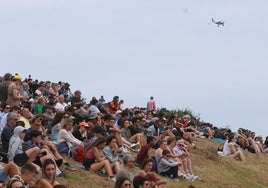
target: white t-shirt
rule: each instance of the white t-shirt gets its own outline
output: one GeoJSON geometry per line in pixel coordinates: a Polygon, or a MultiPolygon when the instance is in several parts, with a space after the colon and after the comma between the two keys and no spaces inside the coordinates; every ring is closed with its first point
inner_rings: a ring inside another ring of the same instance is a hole
{"type": "Polygon", "coordinates": [[[229,145],[228,140],[226,140],[223,147],[223,155],[226,156],[230,155],[231,153],[229,145]]]}

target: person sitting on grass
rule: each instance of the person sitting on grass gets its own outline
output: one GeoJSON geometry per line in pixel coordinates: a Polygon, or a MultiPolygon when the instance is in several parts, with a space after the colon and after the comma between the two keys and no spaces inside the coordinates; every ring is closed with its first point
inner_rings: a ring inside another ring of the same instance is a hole
{"type": "Polygon", "coordinates": [[[10,179],[18,179],[21,183],[22,181],[23,186],[25,186],[27,188],[34,183],[34,181],[38,173],[36,166],[31,163],[29,163],[22,166],[22,167],[19,174],[21,175],[15,175],[10,179]]]}
{"type": "Polygon", "coordinates": [[[165,149],[164,149],[162,153],[162,157],[159,159],[157,169],[158,169],[158,173],[164,176],[170,177],[171,178],[175,178],[176,181],[178,178],[178,168],[179,162],[176,162],[171,159],[171,156],[169,151],[165,149]]]}
{"type": "Polygon", "coordinates": [[[20,174],[20,170],[19,167],[13,162],[11,161],[9,162],[3,166],[2,165],[1,163],[0,167],[1,165],[0,172],[0,183],[5,183],[9,178],[14,176],[15,175],[20,174]]]}
{"type": "Polygon", "coordinates": [[[239,146],[235,143],[235,139],[234,134],[230,134],[228,139],[225,143],[223,149],[223,154],[226,156],[233,158],[238,158],[243,162],[246,164],[248,163],[246,161],[244,155],[239,146]]]}
{"type": "Polygon", "coordinates": [[[113,135],[109,135],[107,139],[106,145],[102,151],[106,158],[110,161],[112,168],[113,169],[115,173],[117,173],[121,167],[120,161],[118,155],[118,154],[122,152],[122,150],[118,148],[117,143],[116,137],[113,135]]]}
{"type": "Polygon", "coordinates": [[[73,125],[73,120],[69,119],[67,119],[64,123],[62,128],[59,132],[57,140],[57,149],[59,153],[68,155],[71,154],[72,156],[72,150],[73,152],[76,148],[80,147],[84,148],[84,146],[83,142],[74,137],[72,133],[71,132],[73,125]]]}
{"type": "Polygon", "coordinates": [[[133,181],[133,184],[134,188],[150,188],[150,186],[149,182],[147,178],[142,176],[136,176],[133,181]]]}
{"type": "Polygon", "coordinates": [[[85,149],[85,157],[83,162],[83,166],[84,164],[86,170],[90,170],[89,169],[95,172],[97,172],[103,169],[104,169],[108,176],[109,176],[109,180],[115,181],[115,179],[110,162],[106,158],[103,154],[102,151],[106,144],[106,138],[102,137],[98,138],[90,145],[90,146],[85,149]]]}
{"type": "Polygon", "coordinates": [[[147,139],[147,144],[143,146],[142,147],[137,155],[137,161],[136,159],[137,164],[139,164],[140,165],[144,159],[145,160],[146,158],[150,158],[149,154],[150,152],[150,148],[155,145],[156,141],[156,138],[153,136],[148,136],[147,139]]]}
{"type": "Polygon", "coordinates": [[[8,182],[6,188],[24,188],[23,184],[21,180],[17,178],[11,178],[8,182]]]}
{"type": "Polygon", "coordinates": [[[126,187],[131,188],[132,188],[132,184],[130,180],[126,177],[121,177],[116,180],[114,188],[128,188],[126,187]]]}
{"type": "Polygon", "coordinates": [[[21,126],[17,126],[14,130],[14,134],[10,139],[9,143],[8,158],[9,161],[14,161],[14,163],[21,167],[22,166],[27,163],[32,163],[35,159],[39,153],[40,148],[36,147],[31,148],[24,152],[22,148],[22,146],[23,140],[25,136],[26,130],[25,128],[21,126]]]}
{"type": "Polygon", "coordinates": [[[138,175],[142,176],[147,178],[149,182],[151,187],[155,188],[159,188],[161,184],[162,185],[167,184],[167,181],[159,178],[157,177],[156,176],[152,171],[153,163],[153,159],[145,159],[142,163],[140,168],[140,172],[139,170],[138,175]]]}
{"type": "Polygon", "coordinates": [[[134,177],[137,173],[137,171],[135,167],[135,158],[130,154],[126,154],[125,156],[124,154],[123,160],[124,166],[121,168],[120,169],[116,175],[116,179],[120,178],[121,177],[126,177],[131,181],[133,181],[134,177]]]}
{"type": "Polygon", "coordinates": [[[55,179],[56,179],[56,166],[55,162],[51,159],[46,159],[43,164],[42,167],[42,174],[41,178],[37,180],[36,187],[39,188],[53,188],[53,186],[59,184],[55,179]]]}

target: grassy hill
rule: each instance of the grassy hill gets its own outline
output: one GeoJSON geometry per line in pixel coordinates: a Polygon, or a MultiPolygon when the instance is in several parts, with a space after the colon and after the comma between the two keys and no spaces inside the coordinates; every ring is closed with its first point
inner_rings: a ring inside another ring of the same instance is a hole
{"type": "MultiPolygon", "coordinates": [[[[217,148],[222,144],[210,139],[200,139],[196,138],[195,143],[197,147],[194,151],[191,151],[192,156],[193,170],[195,174],[204,179],[204,182],[198,181],[190,183],[186,180],[181,179],[178,183],[170,179],[167,185],[160,187],[171,188],[175,187],[186,188],[191,184],[198,188],[263,188],[268,187],[268,156],[260,154],[260,155],[253,154],[246,151],[244,153],[248,164],[246,165],[237,160],[219,156],[217,153],[217,148]]],[[[68,171],[66,178],[58,178],[58,181],[66,185],[70,188],[72,187],[81,188],[101,188],[105,187],[109,188],[113,188],[114,183],[107,180],[107,178],[85,170],[80,169],[77,171],[68,171]]]]}

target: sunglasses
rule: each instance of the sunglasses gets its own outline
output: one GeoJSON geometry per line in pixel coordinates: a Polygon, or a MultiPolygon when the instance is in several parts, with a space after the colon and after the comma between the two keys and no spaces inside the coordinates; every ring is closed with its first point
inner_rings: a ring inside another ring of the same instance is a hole
{"type": "Polygon", "coordinates": [[[63,118],[69,118],[69,116],[63,116],[63,118]]]}
{"type": "Polygon", "coordinates": [[[124,187],[131,187],[131,184],[130,183],[126,183],[125,182],[124,187]]]}
{"type": "Polygon", "coordinates": [[[5,109],[12,109],[9,107],[5,107],[5,109]]]}
{"type": "Polygon", "coordinates": [[[171,155],[166,155],[167,157],[171,157],[171,155]]]}

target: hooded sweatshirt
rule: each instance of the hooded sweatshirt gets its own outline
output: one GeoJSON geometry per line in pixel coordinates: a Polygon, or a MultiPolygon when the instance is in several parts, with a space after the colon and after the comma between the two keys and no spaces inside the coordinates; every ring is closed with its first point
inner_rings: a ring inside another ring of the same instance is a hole
{"type": "Polygon", "coordinates": [[[20,133],[23,131],[25,131],[25,128],[21,126],[17,126],[14,130],[14,134],[10,139],[9,143],[8,158],[9,161],[13,161],[14,158],[16,154],[24,153],[23,152],[22,145],[23,141],[24,140],[20,138],[20,133]]]}

